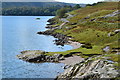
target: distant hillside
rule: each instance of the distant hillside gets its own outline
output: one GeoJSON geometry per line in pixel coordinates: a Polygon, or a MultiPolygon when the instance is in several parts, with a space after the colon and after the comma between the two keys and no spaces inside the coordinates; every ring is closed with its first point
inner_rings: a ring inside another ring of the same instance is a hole
{"type": "Polygon", "coordinates": [[[120,0],[105,0],[103,1],[113,2],[111,1],[116,2],[120,1],[120,0]]]}
{"type": "MultiPolygon", "coordinates": [[[[2,9],[3,7],[2,11],[2,15],[7,16],[54,16],[55,15],[57,10],[63,7],[67,6],[71,6],[72,7],[76,5],[76,4],[69,3],[57,2],[3,2],[2,5],[2,9]]],[[[82,7],[86,5],[85,4],[81,4],[82,7]]]]}
{"type": "Polygon", "coordinates": [[[54,0],[2,0],[2,2],[57,2],[54,0]]]}
{"type": "Polygon", "coordinates": [[[2,5],[3,8],[7,8],[16,7],[24,7],[22,6],[31,7],[45,7],[58,6],[62,7],[66,5],[69,5],[74,6],[76,4],[68,3],[54,2],[3,2],[2,5]]]}

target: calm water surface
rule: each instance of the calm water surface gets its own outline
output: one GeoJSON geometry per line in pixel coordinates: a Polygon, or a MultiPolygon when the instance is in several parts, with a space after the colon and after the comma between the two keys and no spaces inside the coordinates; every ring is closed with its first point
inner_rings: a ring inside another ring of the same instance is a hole
{"type": "Polygon", "coordinates": [[[36,50],[53,51],[51,52],[60,51],[64,51],[72,49],[72,47],[68,45],[65,45],[65,46],[61,48],[61,46],[56,46],[53,41],[56,39],[51,36],[40,35],[36,34],[39,31],[45,31],[46,29],[45,27],[47,23],[47,20],[53,17],[54,16],[38,16],[42,19],[38,20],[35,19],[38,17],[34,16],[3,16],[2,19],[2,44],[3,42],[2,51],[2,77],[5,78],[55,78],[58,74],[63,72],[64,70],[63,68],[64,64],[60,63],[31,63],[20,60],[17,57],[16,59],[16,55],[20,54],[21,51],[28,50],[36,50]]]}

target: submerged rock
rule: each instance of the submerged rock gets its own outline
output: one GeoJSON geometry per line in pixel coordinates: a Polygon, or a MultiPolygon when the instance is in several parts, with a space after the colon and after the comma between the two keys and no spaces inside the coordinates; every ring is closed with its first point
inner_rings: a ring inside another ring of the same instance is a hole
{"type": "Polygon", "coordinates": [[[38,20],[40,20],[40,18],[35,18],[38,20]]]}

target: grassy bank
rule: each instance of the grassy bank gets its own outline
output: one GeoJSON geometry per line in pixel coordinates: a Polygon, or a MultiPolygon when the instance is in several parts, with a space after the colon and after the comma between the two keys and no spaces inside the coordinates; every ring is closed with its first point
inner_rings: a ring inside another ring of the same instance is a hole
{"type": "MultiPolygon", "coordinates": [[[[106,17],[106,15],[111,14],[116,11],[117,11],[119,2],[104,2],[91,6],[89,6],[75,10],[71,12],[69,12],[70,14],[75,15],[75,16],[67,20],[71,21],[70,22],[66,24],[61,28],[63,29],[56,29],[55,32],[64,34],[72,37],[70,40],[75,41],[86,44],[91,44],[89,45],[93,47],[89,49],[85,47],[82,47],[77,49],[61,52],[48,52],[47,55],[52,55],[56,53],[58,54],[62,54],[64,55],[69,54],[74,52],[77,56],[78,55],[85,57],[90,57],[87,55],[91,55],[102,54],[100,55],[106,54],[110,57],[111,57],[110,59],[114,61],[118,60],[118,57],[116,53],[113,49],[117,48],[118,49],[120,48],[118,44],[118,41],[120,33],[115,34],[114,31],[120,28],[118,25],[120,22],[118,16],[118,15],[106,17]],[[108,52],[104,52],[102,49],[107,46],[110,46],[110,51],[108,52]],[[111,34],[111,36],[108,35],[111,34]]],[[[56,24],[52,25],[55,27],[55,26],[59,26],[59,25],[64,22],[59,21],[59,19],[60,18],[56,17],[53,19],[56,24]]]]}
{"type": "MultiPolygon", "coordinates": [[[[87,6],[73,11],[71,12],[68,13],[75,16],[66,20],[70,21],[67,23],[59,29],[59,28],[54,30],[55,33],[60,33],[71,37],[70,41],[76,41],[80,43],[85,44],[85,45],[77,49],[70,50],[62,52],[48,52],[44,54],[48,55],[59,54],[65,55],[72,54],[84,57],[85,58],[91,57],[92,56],[103,55],[103,57],[109,57],[109,60],[116,61],[114,62],[119,61],[119,56],[115,53],[119,52],[120,48],[118,41],[119,39],[120,32],[115,33],[117,32],[114,31],[119,29],[120,29],[120,28],[118,25],[120,22],[118,16],[120,15],[114,15],[115,13],[116,10],[117,12],[119,2],[102,2],[91,6],[87,6]],[[107,47],[105,46],[109,46],[110,47],[108,52],[103,51],[103,48],[107,47]]],[[[55,23],[51,26],[53,27],[57,27],[60,26],[60,25],[65,22],[60,21],[60,17],[59,19],[58,16],[57,16],[52,19],[52,23],[55,23]]]]}

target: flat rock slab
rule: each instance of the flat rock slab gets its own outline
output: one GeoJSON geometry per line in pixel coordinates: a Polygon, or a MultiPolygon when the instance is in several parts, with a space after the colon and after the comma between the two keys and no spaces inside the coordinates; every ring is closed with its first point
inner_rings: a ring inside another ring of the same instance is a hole
{"type": "Polygon", "coordinates": [[[78,63],[79,63],[85,59],[79,56],[73,56],[71,57],[64,58],[66,59],[64,60],[58,61],[62,63],[63,63],[67,65],[74,65],[78,63]]]}
{"type": "Polygon", "coordinates": [[[45,52],[40,50],[28,50],[26,51],[22,51],[21,54],[20,54],[16,56],[20,59],[25,59],[23,60],[35,58],[41,55],[42,54],[46,53],[45,52]]]}

